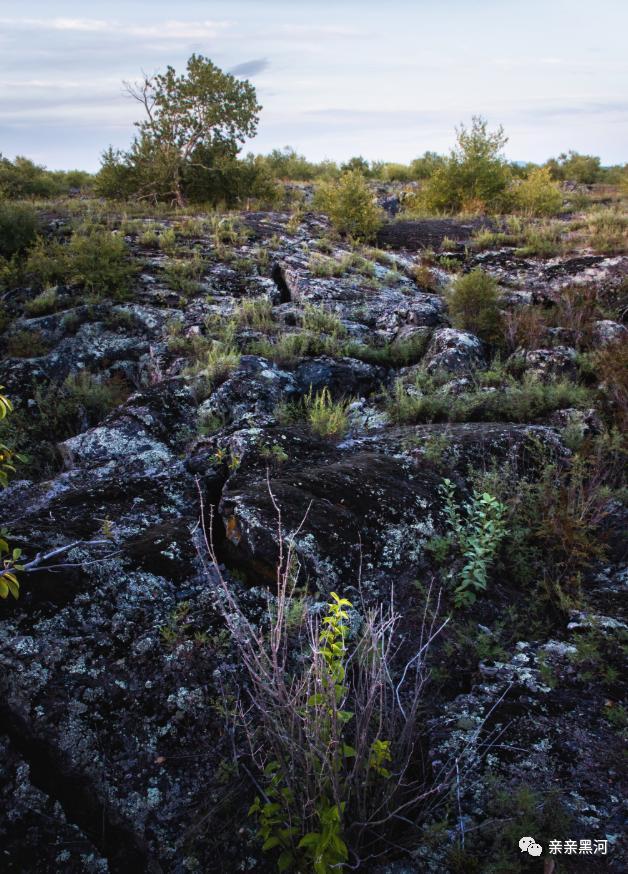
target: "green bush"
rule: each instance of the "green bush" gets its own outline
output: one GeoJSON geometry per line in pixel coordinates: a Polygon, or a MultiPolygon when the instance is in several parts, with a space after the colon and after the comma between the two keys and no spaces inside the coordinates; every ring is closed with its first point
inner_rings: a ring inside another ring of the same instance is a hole
{"type": "Polygon", "coordinates": [[[110,294],[115,298],[123,297],[136,270],[123,237],[101,228],[90,228],[85,232],[78,231],[74,233],[69,243],[64,245],[57,241],[45,241],[40,238],[29,252],[25,265],[25,272],[33,282],[44,288],[57,283],[80,286],[96,295],[110,294]]]}
{"type": "Polygon", "coordinates": [[[303,328],[308,332],[326,334],[338,338],[346,335],[346,329],[337,315],[321,307],[316,307],[312,305],[306,305],[303,312],[302,321],[303,328]]]}
{"type": "Polygon", "coordinates": [[[323,182],[316,191],[315,205],[328,215],[336,230],[356,240],[370,241],[375,235],[382,222],[382,213],[375,203],[371,191],[362,174],[357,170],[350,170],[343,174],[337,182],[323,182]]]}
{"type": "Polygon", "coordinates": [[[164,268],[164,277],[169,287],[174,290],[186,295],[192,295],[200,289],[200,282],[204,273],[206,268],[206,264],[203,258],[198,253],[194,253],[192,257],[187,259],[183,258],[178,259],[174,258],[169,258],[164,268]]]}
{"type": "Polygon", "coordinates": [[[82,171],[49,171],[24,157],[18,155],[13,161],[0,157],[0,196],[9,199],[15,199],[33,197],[47,198],[67,194],[72,188],[77,189],[89,187],[93,177],[89,173],[82,171]]]}
{"type": "Polygon", "coordinates": [[[537,216],[553,216],[559,212],[563,203],[563,196],[557,183],[553,181],[550,171],[547,167],[533,169],[525,180],[518,181],[512,188],[512,200],[516,208],[526,213],[537,216]]]}
{"type": "Polygon", "coordinates": [[[9,258],[23,251],[35,241],[38,228],[38,221],[36,213],[32,207],[25,205],[0,202],[0,257],[9,258]]]}
{"type": "Polygon", "coordinates": [[[457,132],[457,144],[441,165],[437,167],[425,184],[420,194],[420,200],[426,210],[433,212],[475,212],[494,211],[501,208],[510,176],[510,172],[502,151],[507,140],[501,127],[491,133],[484,119],[474,115],[470,130],[461,125],[457,132]]]}
{"type": "Polygon", "coordinates": [[[448,295],[449,310],[453,324],[458,328],[472,332],[488,343],[495,344],[501,342],[503,335],[502,317],[499,307],[499,287],[497,281],[478,267],[467,274],[460,276],[455,280],[452,291],[448,295]]]}
{"type": "Polygon", "coordinates": [[[12,357],[27,358],[33,358],[45,355],[50,350],[39,331],[22,330],[10,335],[5,342],[5,350],[6,354],[12,357]]]}

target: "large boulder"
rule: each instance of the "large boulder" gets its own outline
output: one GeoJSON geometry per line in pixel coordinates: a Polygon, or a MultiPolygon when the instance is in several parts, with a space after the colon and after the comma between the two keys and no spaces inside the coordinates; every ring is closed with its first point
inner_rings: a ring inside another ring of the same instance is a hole
{"type": "Polygon", "coordinates": [[[480,339],[472,333],[451,328],[440,328],[434,332],[425,355],[424,363],[428,372],[433,373],[441,371],[458,374],[471,372],[486,365],[484,345],[480,339]]]}

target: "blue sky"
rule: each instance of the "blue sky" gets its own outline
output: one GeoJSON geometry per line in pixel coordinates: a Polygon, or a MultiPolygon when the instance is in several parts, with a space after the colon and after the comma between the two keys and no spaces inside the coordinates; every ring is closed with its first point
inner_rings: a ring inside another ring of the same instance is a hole
{"type": "Polygon", "coordinates": [[[9,157],[22,153],[52,168],[97,168],[101,151],[108,145],[127,146],[139,108],[122,93],[121,81],[171,65],[180,70],[191,52],[203,53],[223,68],[251,78],[263,106],[258,135],[248,147],[256,152],[291,144],[312,159],[345,159],[357,153],[372,159],[407,161],[428,149],[445,152],[452,143],[454,126],[478,113],[494,125],[502,122],[510,139],[506,151],[512,159],[540,161],[569,148],[600,155],[606,164],[628,161],[628,4],[622,0],[525,0],[386,0],[317,0],[233,0],[229,3],[195,0],[111,0],[107,2],[0,0],[0,152],[9,157]]]}

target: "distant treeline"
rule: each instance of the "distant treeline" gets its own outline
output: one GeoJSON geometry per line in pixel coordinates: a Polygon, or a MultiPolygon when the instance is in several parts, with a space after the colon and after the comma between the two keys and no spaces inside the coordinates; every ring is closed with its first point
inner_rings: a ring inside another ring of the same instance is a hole
{"type": "MultiPolygon", "coordinates": [[[[188,197],[195,201],[238,201],[243,198],[269,195],[269,184],[276,181],[312,182],[339,178],[346,171],[357,170],[366,178],[376,181],[409,183],[427,180],[447,161],[446,156],[429,151],[407,164],[397,162],[369,161],[359,156],[342,163],[327,160],[312,162],[291,147],[287,146],[264,155],[252,155],[218,161],[214,172],[202,171],[189,187],[188,197]]],[[[133,197],[133,184],[130,172],[125,175],[120,155],[111,149],[104,153],[102,169],[95,175],[82,170],[52,171],[20,155],[12,160],[0,156],[0,199],[40,198],[47,199],[77,193],[93,193],[116,199],[133,197]]],[[[600,157],[570,152],[549,160],[543,165],[513,162],[509,165],[514,178],[526,178],[533,169],[543,166],[549,169],[552,179],[583,184],[605,183],[618,184],[622,177],[623,165],[602,166],[600,157]]]]}

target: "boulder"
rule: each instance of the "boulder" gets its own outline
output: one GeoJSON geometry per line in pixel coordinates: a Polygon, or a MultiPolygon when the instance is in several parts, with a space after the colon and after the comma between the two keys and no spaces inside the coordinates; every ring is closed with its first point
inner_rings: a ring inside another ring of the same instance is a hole
{"type": "Polygon", "coordinates": [[[425,367],[430,374],[440,371],[455,373],[466,373],[486,366],[486,361],[484,345],[480,339],[472,333],[451,328],[440,328],[434,332],[424,358],[425,367]]]}

